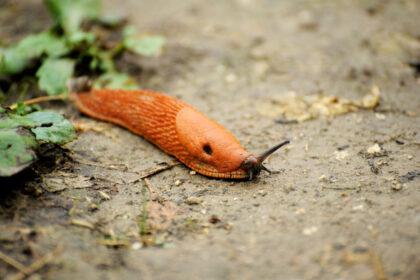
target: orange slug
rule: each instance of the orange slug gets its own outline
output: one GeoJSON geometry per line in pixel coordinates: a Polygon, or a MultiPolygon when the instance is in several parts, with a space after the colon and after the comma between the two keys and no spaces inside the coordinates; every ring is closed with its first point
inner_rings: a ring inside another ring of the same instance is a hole
{"type": "Polygon", "coordinates": [[[173,97],[147,90],[115,90],[107,89],[93,90],[77,93],[72,91],[70,98],[80,111],[94,118],[110,122],[124,127],[137,134],[142,136],[168,154],[173,156],[190,168],[201,174],[209,177],[231,179],[253,179],[261,170],[270,171],[261,164],[267,157],[279,148],[290,141],[285,141],[256,156],[246,151],[241,145],[238,140],[221,125],[207,117],[191,106],[173,97]]]}

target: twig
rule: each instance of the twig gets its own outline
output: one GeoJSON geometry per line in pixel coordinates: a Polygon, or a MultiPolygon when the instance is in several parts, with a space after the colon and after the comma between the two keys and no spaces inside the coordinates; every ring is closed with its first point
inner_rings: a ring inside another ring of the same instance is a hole
{"type": "Polygon", "coordinates": [[[139,178],[138,178],[135,180],[128,183],[133,183],[137,182],[141,179],[142,179],[146,178],[163,171],[169,169],[170,169],[175,166],[182,164],[176,160],[172,160],[171,162],[158,165],[147,169],[136,174],[139,174],[139,178]]]}
{"type": "Polygon", "coordinates": [[[123,180],[119,182],[114,180],[102,177],[98,177],[97,176],[93,177],[97,180],[100,180],[104,181],[109,182],[115,185],[120,185],[125,184],[125,181],[123,180]]]}
{"type": "MultiPolygon", "coordinates": [[[[25,105],[31,105],[36,104],[41,102],[52,101],[63,100],[67,99],[68,96],[63,94],[63,95],[45,96],[43,96],[27,100],[22,103],[25,105]]],[[[18,103],[16,103],[9,106],[9,109],[13,110],[17,109],[18,105],[18,103]]]]}
{"type": "Polygon", "coordinates": [[[142,215],[141,220],[140,220],[138,225],[140,230],[140,233],[143,245],[144,244],[146,244],[144,238],[148,231],[147,228],[147,219],[148,215],[147,208],[147,204],[148,200],[146,194],[146,188],[147,186],[144,181],[142,189],[142,215]]]}
{"type": "Polygon", "coordinates": [[[374,252],[372,253],[371,253],[373,269],[374,269],[375,275],[377,280],[384,280],[389,279],[384,271],[381,260],[380,255],[378,252],[374,252]]]}
{"type": "Polygon", "coordinates": [[[28,268],[19,262],[12,258],[6,255],[1,252],[0,253],[0,259],[7,263],[8,264],[14,267],[22,273],[27,274],[29,274],[28,268]]]}
{"type": "Polygon", "coordinates": [[[20,270],[20,273],[19,273],[11,279],[13,280],[21,280],[39,270],[46,265],[53,261],[55,256],[59,254],[62,250],[62,247],[58,246],[52,251],[36,261],[30,265],[27,269],[25,266],[25,271],[20,270]]]}
{"type": "MultiPolygon", "coordinates": [[[[72,160],[78,163],[85,165],[93,166],[102,168],[107,169],[121,171],[119,172],[135,173],[133,172],[127,171],[116,167],[103,165],[99,163],[80,158],[78,159],[74,157],[72,157],[72,160]]],[[[117,164],[124,167],[124,169],[128,169],[127,168],[124,164],[117,164]]],[[[109,164],[112,165],[118,165],[116,164],[109,164]]]]}
{"type": "Polygon", "coordinates": [[[323,189],[339,190],[356,190],[360,188],[361,187],[323,187],[323,189]]]}
{"type": "Polygon", "coordinates": [[[70,217],[71,216],[72,216],[73,213],[78,206],[79,202],[79,194],[77,190],[75,188],[76,199],[72,207],[68,213],[70,217]]]}
{"type": "MultiPolygon", "coordinates": [[[[147,169],[143,171],[137,172],[129,171],[114,167],[105,165],[87,160],[83,159],[72,157],[72,160],[78,163],[102,168],[111,170],[115,170],[121,172],[127,173],[138,174],[139,176],[140,177],[128,183],[134,183],[138,182],[142,179],[153,175],[181,164],[181,163],[176,160],[173,160],[168,163],[165,162],[156,166],[147,169]]],[[[119,164],[125,167],[123,168],[126,169],[128,168],[123,164],[119,164]]],[[[117,164],[113,164],[111,165],[115,165],[117,164]]]]}
{"type": "Polygon", "coordinates": [[[93,225],[90,223],[86,221],[75,219],[71,219],[70,222],[70,224],[77,226],[83,227],[93,230],[95,229],[94,225],[93,225]]]}
{"type": "Polygon", "coordinates": [[[154,191],[152,186],[149,180],[147,179],[149,178],[144,178],[144,180],[148,189],[150,195],[150,199],[154,201],[155,200],[157,200],[158,196],[158,194],[154,191]]]}
{"type": "Polygon", "coordinates": [[[129,240],[111,239],[100,239],[102,240],[98,240],[98,244],[99,243],[103,245],[110,246],[129,246],[131,244],[129,240]]]}

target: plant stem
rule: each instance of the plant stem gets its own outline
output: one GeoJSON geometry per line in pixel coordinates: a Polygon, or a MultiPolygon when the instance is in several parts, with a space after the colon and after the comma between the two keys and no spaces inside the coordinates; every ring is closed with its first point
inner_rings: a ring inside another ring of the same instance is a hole
{"type": "MultiPolygon", "coordinates": [[[[63,94],[59,95],[49,96],[44,96],[38,97],[24,101],[23,104],[26,105],[31,105],[36,104],[41,102],[52,101],[61,100],[65,100],[69,97],[68,96],[67,94],[63,94]]],[[[18,103],[16,103],[9,106],[9,109],[13,110],[17,109],[18,105],[18,103]]]]}

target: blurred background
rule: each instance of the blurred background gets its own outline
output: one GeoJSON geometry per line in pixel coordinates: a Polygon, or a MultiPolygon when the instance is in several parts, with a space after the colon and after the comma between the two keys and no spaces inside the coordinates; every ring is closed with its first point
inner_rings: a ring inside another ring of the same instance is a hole
{"type": "MultiPolygon", "coordinates": [[[[57,150],[47,166],[42,160],[31,167],[31,171],[5,181],[0,200],[0,252],[28,266],[52,253],[55,258],[46,260],[40,269],[27,274],[29,279],[139,279],[420,279],[420,209],[419,202],[420,152],[420,2],[415,0],[388,1],[372,0],[335,1],[320,0],[274,1],[241,0],[219,1],[184,0],[180,1],[142,0],[100,1],[100,10],[92,7],[93,14],[63,9],[55,15],[41,0],[0,0],[0,37],[3,48],[13,46],[29,35],[53,29],[55,36],[62,38],[70,49],[58,57],[72,60],[72,76],[87,75],[102,82],[98,85],[156,90],[181,99],[220,123],[236,136],[248,151],[258,153],[284,139],[291,139],[291,146],[268,159],[267,167],[275,171],[251,182],[226,182],[191,174],[187,168],[179,166],[150,178],[150,183],[162,199],[177,205],[169,211],[165,203],[150,209],[147,235],[139,228],[145,196],[135,174],[170,158],[139,137],[117,127],[92,120],[80,114],[68,101],[47,103],[43,107],[63,114],[74,123],[82,122],[103,127],[119,144],[103,133],[80,131],[77,139],[66,146],[72,154],[57,165],[57,150]],[[113,163],[123,164],[127,169],[107,168],[113,163]],[[126,26],[133,26],[136,35],[131,36],[126,26]]],[[[40,64],[52,51],[44,51],[20,72],[2,75],[0,79],[1,103],[7,105],[48,93],[36,73],[40,64]]],[[[0,277],[17,277],[23,273],[1,257],[0,277]]],[[[53,94],[65,92],[64,86],[54,84],[53,94]]]]}

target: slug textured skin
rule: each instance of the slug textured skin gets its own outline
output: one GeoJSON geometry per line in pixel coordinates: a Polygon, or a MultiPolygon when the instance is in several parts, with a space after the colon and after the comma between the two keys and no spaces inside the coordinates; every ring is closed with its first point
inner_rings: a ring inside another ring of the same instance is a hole
{"type": "Polygon", "coordinates": [[[237,139],[218,123],[212,120],[189,105],[175,98],[159,93],[151,91],[134,91],[102,89],[94,90],[84,93],[72,93],[70,97],[78,109],[84,113],[94,118],[114,123],[126,128],[150,141],[166,153],[174,156],[183,163],[197,172],[210,177],[236,179],[244,179],[249,177],[248,173],[240,167],[246,158],[253,155],[243,148],[237,139]]]}

